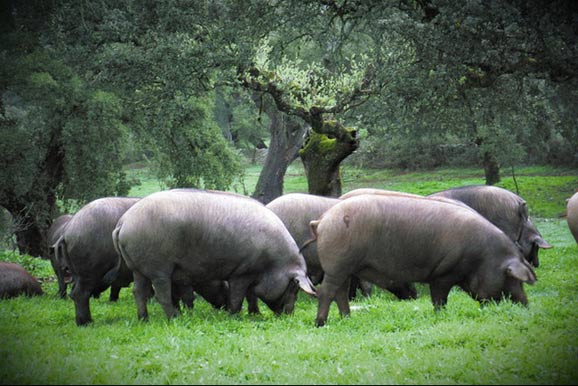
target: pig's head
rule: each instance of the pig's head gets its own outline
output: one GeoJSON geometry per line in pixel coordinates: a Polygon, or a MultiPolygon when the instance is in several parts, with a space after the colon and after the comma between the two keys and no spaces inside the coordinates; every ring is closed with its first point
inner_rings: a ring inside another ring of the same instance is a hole
{"type": "Polygon", "coordinates": [[[276,314],[280,314],[284,313],[289,314],[293,312],[298,290],[300,289],[313,296],[317,296],[312,283],[303,269],[289,271],[279,270],[271,274],[265,276],[255,286],[255,294],[276,314]]]}
{"type": "Polygon", "coordinates": [[[523,283],[534,284],[537,280],[535,273],[530,265],[523,257],[519,251],[515,251],[517,252],[500,261],[493,259],[487,259],[465,282],[461,287],[475,299],[482,303],[493,301],[499,302],[504,298],[511,299],[512,302],[527,305],[528,301],[523,287],[523,283]]]}
{"type": "Polygon", "coordinates": [[[543,239],[540,233],[528,217],[522,226],[517,244],[527,261],[534,267],[539,267],[538,253],[540,248],[545,249],[553,248],[548,242],[543,239]]]}

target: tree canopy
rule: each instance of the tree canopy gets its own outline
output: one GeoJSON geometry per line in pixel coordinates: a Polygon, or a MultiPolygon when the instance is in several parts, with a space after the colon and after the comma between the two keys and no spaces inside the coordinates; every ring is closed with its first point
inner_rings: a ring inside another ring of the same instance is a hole
{"type": "Polygon", "coordinates": [[[282,177],[288,164],[299,154],[306,166],[311,192],[329,195],[339,194],[339,165],[352,154],[357,161],[372,165],[413,168],[460,162],[484,166],[489,184],[498,180],[500,167],[530,162],[576,165],[578,161],[577,103],[578,99],[578,3],[553,1],[346,0],[215,0],[113,0],[94,2],[26,0],[1,1],[0,78],[0,205],[23,219],[18,235],[21,251],[41,255],[43,233],[58,210],[57,202],[80,203],[102,196],[126,194],[131,186],[122,169],[128,158],[147,158],[168,187],[190,186],[225,189],[241,174],[240,148],[272,146],[255,194],[267,201],[282,193],[282,177]]]}

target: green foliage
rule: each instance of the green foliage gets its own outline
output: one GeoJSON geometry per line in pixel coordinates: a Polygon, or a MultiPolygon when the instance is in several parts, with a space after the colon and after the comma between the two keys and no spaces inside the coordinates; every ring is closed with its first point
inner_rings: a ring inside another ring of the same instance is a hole
{"type": "Polygon", "coordinates": [[[223,132],[225,137],[234,143],[235,147],[247,151],[252,151],[258,147],[262,147],[264,143],[269,135],[267,128],[270,120],[267,115],[262,111],[264,102],[262,97],[256,102],[251,99],[247,91],[222,87],[218,87],[215,92],[215,105],[214,110],[215,120],[223,132]],[[258,102],[258,106],[254,105],[258,102]]]}
{"type": "Polygon", "coordinates": [[[173,100],[167,101],[166,105],[159,109],[158,116],[154,119],[165,124],[156,128],[154,136],[150,139],[159,164],[159,176],[166,182],[169,187],[202,187],[214,189],[226,189],[240,172],[240,166],[237,156],[226,141],[218,127],[208,119],[211,106],[207,99],[188,97],[177,94],[173,100]]]}
{"type": "Polygon", "coordinates": [[[577,99],[575,67],[571,66],[571,56],[576,54],[575,35],[566,31],[577,11],[575,4],[557,2],[546,5],[533,1],[525,4],[499,1],[488,4],[477,1],[460,2],[438,1],[434,2],[412,2],[412,6],[402,6],[397,9],[390,4],[375,5],[365,23],[356,24],[355,31],[366,31],[374,44],[380,43],[385,49],[397,49],[400,60],[391,62],[380,78],[385,86],[377,96],[350,115],[357,126],[367,128],[370,133],[366,140],[373,152],[368,152],[367,159],[381,161],[381,165],[396,163],[399,152],[387,150],[391,146],[403,149],[400,166],[412,162],[424,168],[431,165],[427,157],[408,156],[412,149],[422,149],[422,154],[438,155],[444,149],[438,142],[447,138],[464,150],[462,159],[472,165],[472,154],[479,161],[487,151],[495,154],[504,167],[529,163],[545,163],[575,165],[577,136],[575,107],[577,99]],[[560,51],[553,52],[545,41],[551,41],[560,51]],[[378,39],[380,32],[387,36],[397,39],[378,39]]]}
{"type": "Polygon", "coordinates": [[[208,11],[205,7],[188,7],[171,1],[138,5],[131,1],[111,2],[105,6],[87,10],[80,4],[70,10],[74,12],[87,11],[94,14],[94,22],[86,26],[90,33],[88,43],[72,33],[63,39],[64,50],[71,46],[70,41],[96,60],[91,63],[79,63],[82,67],[87,66],[95,82],[114,91],[124,101],[124,119],[140,149],[156,166],[158,174],[168,186],[201,186],[213,188],[227,188],[240,172],[236,154],[226,142],[213,121],[210,112],[214,108],[208,90],[213,86],[214,74],[212,61],[219,56],[219,52],[212,51],[202,42],[209,31],[200,26],[208,11]]]}
{"type": "Polygon", "coordinates": [[[18,196],[29,194],[40,181],[56,186],[62,182],[62,198],[86,200],[100,196],[122,193],[118,188],[124,177],[118,173],[123,157],[122,145],[127,131],[120,122],[121,102],[115,95],[101,90],[90,90],[85,82],[77,76],[71,68],[52,58],[49,51],[38,50],[26,55],[10,58],[11,78],[9,92],[10,98],[6,100],[6,112],[1,127],[2,143],[0,151],[3,167],[0,173],[0,178],[7,183],[3,187],[18,196]],[[53,152],[64,156],[64,167],[61,172],[58,165],[46,166],[53,152]],[[64,177],[59,181],[61,173],[64,177]]]}
{"type": "Polygon", "coordinates": [[[279,86],[280,90],[286,93],[289,103],[295,108],[309,111],[315,107],[330,110],[336,108],[346,96],[355,90],[359,90],[366,79],[369,62],[367,55],[361,54],[351,57],[337,67],[329,70],[319,62],[315,61],[305,62],[300,58],[290,58],[283,56],[279,63],[272,62],[270,57],[272,49],[267,39],[258,47],[254,65],[259,70],[260,76],[255,80],[264,84],[272,82],[279,86]]]}
{"type": "Polygon", "coordinates": [[[256,120],[254,100],[238,90],[241,69],[257,68],[265,80],[287,95],[294,109],[322,111],[326,118],[366,130],[357,165],[415,168],[449,165],[478,165],[484,154],[495,156],[504,168],[527,164],[577,165],[578,159],[576,37],[573,27],[578,10],[574,2],[485,2],[348,0],[344,1],[302,1],[222,0],[218,2],[103,0],[96,3],[31,0],[2,4],[0,54],[0,176],[0,202],[15,201],[46,223],[55,191],[63,202],[78,203],[103,195],[126,194],[132,182],[122,172],[121,163],[129,151],[130,161],[151,161],[165,186],[196,186],[229,188],[240,178],[239,155],[220,135],[212,115],[215,88],[227,89],[223,98],[233,119],[219,122],[221,130],[238,148],[248,148],[264,139],[264,124],[256,120]]]}
{"type": "Polygon", "coordinates": [[[474,146],[470,146],[457,136],[450,133],[440,133],[424,130],[419,137],[413,137],[410,132],[405,132],[390,128],[371,128],[371,134],[362,134],[360,141],[360,147],[350,158],[350,162],[359,167],[396,169],[413,171],[446,166],[463,167],[471,167],[479,164],[479,149],[474,146]]]}
{"type": "Polygon", "coordinates": [[[121,117],[122,109],[120,100],[114,94],[103,91],[98,91],[86,96],[82,114],[67,120],[62,129],[62,142],[65,150],[65,175],[63,197],[74,198],[85,201],[108,195],[123,195],[127,193],[126,189],[121,189],[125,180],[124,175],[120,172],[125,152],[124,144],[127,138],[127,128],[122,124],[121,117]]]}

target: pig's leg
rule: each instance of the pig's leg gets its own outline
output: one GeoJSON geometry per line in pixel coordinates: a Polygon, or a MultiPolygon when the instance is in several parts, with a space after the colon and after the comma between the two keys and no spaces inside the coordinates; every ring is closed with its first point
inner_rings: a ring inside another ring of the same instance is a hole
{"type": "Polygon", "coordinates": [[[345,317],[349,316],[350,312],[349,299],[349,291],[351,283],[350,279],[345,281],[345,282],[337,291],[335,295],[335,300],[338,306],[341,317],[345,317]]]}
{"type": "Polygon", "coordinates": [[[249,288],[246,294],[246,297],[248,305],[248,312],[251,314],[260,314],[260,312],[258,304],[258,298],[255,293],[253,288],[249,288]]]}
{"type": "Polygon", "coordinates": [[[112,285],[111,286],[109,300],[109,301],[114,302],[118,301],[121,288],[119,285],[114,284],[112,285]]]}
{"type": "Polygon", "coordinates": [[[62,299],[66,299],[67,291],[67,286],[64,269],[61,268],[59,263],[55,262],[55,257],[51,255],[50,260],[50,261],[55,272],[57,277],[58,287],[58,294],[62,299]]]}
{"type": "Polygon", "coordinates": [[[436,311],[443,309],[447,303],[447,299],[450,291],[453,285],[452,283],[442,280],[436,280],[430,283],[430,291],[432,302],[436,311]]]}
{"type": "Polygon", "coordinates": [[[349,300],[354,300],[357,296],[357,289],[360,289],[363,296],[367,297],[371,296],[372,292],[372,283],[361,279],[358,276],[354,275],[351,278],[351,283],[349,289],[349,300]]]}
{"type": "Polygon", "coordinates": [[[348,276],[335,277],[325,273],[323,281],[317,290],[318,302],[318,310],[316,322],[316,326],[321,327],[325,325],[328,316],[330,305],[339,290],[343,287],[345,288],[345,297],[347,298],[348,293],[347,292],[349,280],[347,280],[348,276]]]}
{"type": "Polygon", "coordinates": [[[184,285],[179,287],[179,291],[178,292],[180,299],[185,306],[186,307],[190,309],[194,309],[194,305],[195,295],[192,286],[184,286],[184,285]]]}
{"type": "Polygon", "coordinates": [[[92,291],[88,285],[79,280],[75,280],[75,283],[71,291],[70,296],[73,300],[75,305],[75,314],[76,312],[75,320],[77,325],[80,326],[86,325],[92,322],[91,314],[89,304],[90,295],[92,291]]]}
{"type": "Polygon", "coordinates": [[[411,299],[417,299],[417,292],[414,285],[411,283],[399,283],[384,275],[380,272],[373,269],[364,269],[358,273],[362,283],[366,283],[370,286],[373,283],[382,288],[394,294],[397,298],[402,300],[411,299]]]}
{"type": "Polygon", "coordinates": [[[250,285],[253,280],[253,278],[236,277],[229,280],[229,289],[228,306],[230,314],[235,314],[241,312],[242,304],[244,299],[248,293],[248,289],[250,285]]]}
{"type": "Polygon", "coordinates": [[[410,300],[417,299],[417,291],[415,287],[412,283],[403,283],[399,284],[395,284],[389,285],[386,289],[395,295],[398,299],[403,300],[410,300]]]}
{"type": "Polygon", "coordinates": [[[349,296],[349,300],[353,300],[356,298],[357,294],[357,290],[360,285],[360,279],[356,276],[355,275],[350,278],[349,293],[348,298],[349,296]]]}
{"type": "Polygon", "coordinates": [[[134,278],[133,293],[137,307],[137,312],[139,320],[148,320],[148,316],[147,303],[148,299],[152,296],[152,285],[149,279],[147,278],[138,271],[134,271],[133,274],[134,278]]]}
{"type": "Polygon", "coordinates": [[[372,283],[364,280],[359,279],[359,288],[361,289],[362,295],[366,297],[370,297],[372,294],[372,283]]]}
{"type": "Polygon", "coordinates": [[[180,313],[177,307],[173,304],[172,293],[172,281],[169,275],[165,276],[159,276],[151,280],[155,291],[155,296],[157,300],[163,308],[168,319],[171,319],[179,315],[180,313]]]}

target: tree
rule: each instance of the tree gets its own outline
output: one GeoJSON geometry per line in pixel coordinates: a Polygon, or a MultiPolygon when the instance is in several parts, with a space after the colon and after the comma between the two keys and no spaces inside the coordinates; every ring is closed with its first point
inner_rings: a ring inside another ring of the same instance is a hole
{"type": "Polygon", "coordinates": [[[76,2],[60,9],[56,16],[59,22],[58,29],[66,32],[54,31],[58,45],[67,57],[92,83],[111,90],[122,99],[125,108],[123,118],[142,147],[153,154],[159,177],[170,187],[196,186],[217,189],[226,189],[240,173],[241,169],[235,152],[213,120],[215,68],[219,67],[222,55],[208,43],[213,26],[204,24],[216,18],[210,6],[196,6],[192,3],[168,1],[163,2],[124,0],[100,2],[98,7],[76,2]],[[92,60],[79,60],[76,58],[91,58],[92,60]],[[76,23],[80,18],[84,23],[76,23]]]}
{"type": "Polygon", "coordinates": [[[159,174],[171,186],[202,186],[212,188],[226,188],[240,172],[236,155],[211,119],[211,94],[212,70],[217,67],[202,43],[205,37],[201,22],[207,9],[201,8],[191,14],[189,7],[173,7],[174,3],[138,2],[127,0],[122,2],[104,1],[97,5],[74,2],[15,1],[2,3],[2,40],[0,48],[1,94],[0,125],[2,139],[0,161],[3,185],[0,190],[0,204],[22,220],[17,236],[20,252],[38,256],[45,255],[44,233],[58,210],[57,200],[82,203],[100,196],[127,194],[129,186],[122,170],[123,150],[129,134],[156,155],[159,174]]]}
{"type": "Polygon", "coordinates": [[[266,94],[262,95],[254,95],[255,103],[260,105],[260,107],[269,118],[269,123],[270,143],[265,161],[254,191],[252,197],[266,204],[283,194],[283,184],[286,171],[289,165],[297,158],[299,151],[303,144],[306,127],[302,121],[277,109],[272,100],[269,99],[266,94]]]}
{"type": "Polygon", "coordinates": [[[303,69],[286,62],[272,70],[268,66],[268,58],[262,57],[255,66],[241,73],[240,77],[245,86],[256,91],[268,93],[273,99],[278,110],[299,117],[311,126],[311,132],[300,154],[304,162],[310,194],[337,196],[341,195],[341,183],[339,169],[339,164],[359,146],[355,129],[346,127],[335,119],[329,118],[346,111],[365,101],[369,93],[368,86],[373,78],[371,72],[356,63],[350,63],[350,67],[339,72],[339,77],[333,76],[322,67],[312,64],[303,69]]]}
{"type": "Polygon", "coordinates": [[[10,55],[2,57],[2,78],[8,80],[2,91],[3,111],[0,117],[0,180],[4,181],[0,189],[0,204],[10,211],[20,225],[16,231],[17,242],[20,252],[38,256],[46,256],[44,234],[57,212],[56,202],[58,197],[74,198],[82,201],[109,194],[126,194],[127,190],[121,166],[122,156],[122,145],[125,129],[120,120],[120,105],[116,96],[101,90],[92,90],[68,67],[56,60],[51,59],[52,55],[41,48],[36,48],[28,54],[7,49],[10,55]]]}
{"type": "MultiPolygon", "coordinates": [[[[499,178],[499,165],[523,162],[531,155],[535,161],[543,153],[545,159],[555,159],[562,149],[567,159],[576,159],[576,149],[571,144],[576,142],[576,106],[577,98],[576,31],[574,27],[578,6],[572,2],[473,1],[461,2],[445,1],[351,1],[341,2],[328,0],[317,2],[324,6],[323,14],[333,27],[333,45],[329,38],[324,41],[327,47],[339,47],[339,52],[354,52],[361,49],[372,59],[366,62],[378,69],[386,69],[376,74],[377,82],[384,86],[373,98],[344,116],[350,123],[367,129],[367,140],[372,141],[373,132],[403,141],[406,149],[430,139],[451,138],[478,153],[479,162],[486,168],[489,184],[499,178]]],[[[309,14],[312,25],[316,19],[309,14]]]]}
{"type": "MultiPolygon", "coordinates": [[[[315,111],[289,100],[280,101],[289,95],[304,94],[320,86],[307,86],[300,90],[294,89],[290,92],[283,91],[284,97],[278,98],[281,93],[272,94],[263,88],[267,82],[279,89],[301,85],[276,79],[265,80],[253,78],[250,74],[255,70],[263,75],[262,69],[254,65],[255,60],[263,59],[263,48],[271,70],[269,74],[284,72],[273,68],[294,63],[293,69],[298,69],[309,64],[318,65],[340,49],[334,45],[339,43],[328,32],[327,22],[333,24],[331,13],[324,14],[328,6],[324,2],[314,1],[304,1],[275,2],[256,0],[247,2],[223,1],[218,3],[220,27],[213,37],[213,42],[218,41],[233,60],[242,85],[253,91],[270,94],[278,111],[264,110],[271,118],[271,145],[280,147],[269,150],[268,157],[255,192],[253,196],[266,202],[282,193],[282,180],[286,167],[293,157],[295,140],[300,140],[306,126],[316,127],[326,119],[335,120],[334,115],[340,112],[335,106],[329,107],[332,102],[324,100],[315,111]],[[284,116],[294,116],[301,119],[301,124],[290,124],[283,128],[277,124],[283,116],[283,122],[297,122],[287,120],[284,116]]],[[[338,176],[340,174],[327,170],[324,175],[338,176]]],[[[337,73],[331,75],[327,70],[325,78],[338,77],[337,73]]],[[[312,170],[322,164],[318,163],[310,167],[306,166],[306,170],[312,170]]],[[[341,70],[340,65],[331,65],[331,70],[341,70]]],[[[329,194],[326,186],[323,191],[315,190],[320,194],[329,194]]],[[[258,102],[262,106],[269,106],[266,99],[262,98],[264,102],[258,102]]],[[[339,188],[340,182],[330,184],[339,188]]],[[[329,29],[335,28],[332,24],[329,29]]]]}
{"type": "Polygon", "coordinates": [[[478,2],[426,1],[402,2],[400,9],[407,17],[390,19],[389,28],[405,36],[415,49],[417,61],[413,72],[416,78],[429,86],[425,92],[416,88],[412,99],[420,103],[429,99],[430,105],[417,117],[435,130],[443,131],[447,127],[479,150],[489,185],[499,179],[499,163],[521,162],[525,153],[539,145],[546,154],[549,138],[564,137],[571,141],[576,138],[576,110],[571,108],[577,101],[578,66],[574,59],[577,54],[575,20],[578,13],[576,2],[511,1],[478,2]],[[424,98],[429,88],[435,88],[437,92],[432,99],[424,98]]]}

